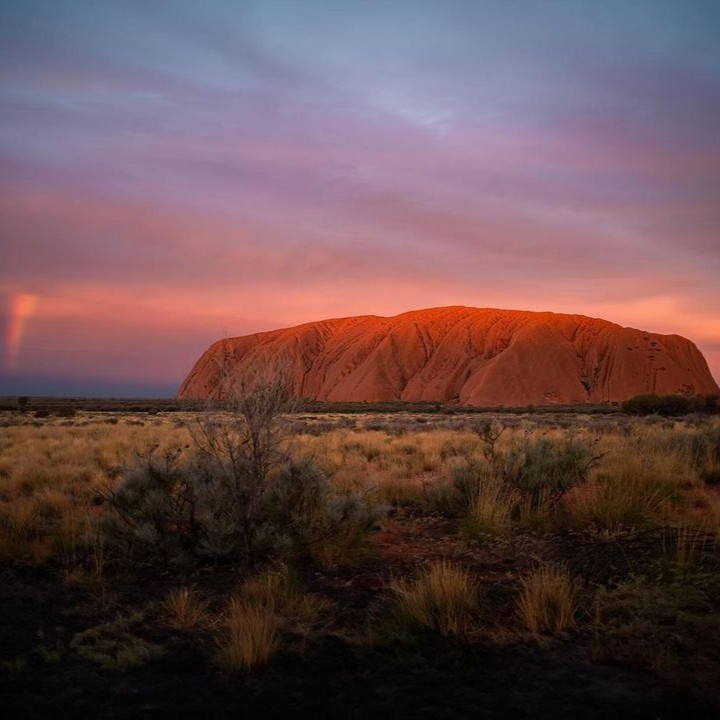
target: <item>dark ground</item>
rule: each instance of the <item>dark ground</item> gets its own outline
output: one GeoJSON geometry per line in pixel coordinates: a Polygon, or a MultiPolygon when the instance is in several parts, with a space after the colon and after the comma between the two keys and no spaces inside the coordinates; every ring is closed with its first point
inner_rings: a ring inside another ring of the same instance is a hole
{"type": "MultiPolygon", "coordinates": [[[[67,587],[62,583],[58,569],[15,566],[0,574],[0,692],[4,718],[82,717],[123,718],[153,717],[264,718],[295,716],[319,718],[647,718],[718,718],[720,710],[640,668],[592,663],[592,636],[579,630],[547,638],[541,642],[516,634],[515,639],[500,640],[491,633],[463,643],[421,637],[412,648],[353,642],[352,638],[377,610],[389,575],[409,570],[434,557],[452,557],[471,567],[485,591],[489,628],[512,622],[512,585],[519,569],[517,559],[524,546],[505,548],[470,547],[459,542],[452,521],[396,514],[373,536],[374,552],[354,566],[330,570],[307,567],[304,572],[307,588],[334,601],[327,627],[303,651],[278,655],[265,667],[236,677],[226,677],[212,664],[213,638],[184,635],[168,628],[156,609],[169,588],[180,583],[169,574],[146,572],[134,577],[115,578],[105,592],[67,587]],[[163,648],[162,655],[137,668],[107,669],[72,652],[69,641],[77,633],[140,607],[148,608],[137,632],[147,641],[163,648]]],[[[231,571],[219,569],[192,580],[220,595],[237,581],[231,571]]],[[[568,538],[540,546],[530,537],[524,545],[525,557],[562,552],[568,538]]]]}

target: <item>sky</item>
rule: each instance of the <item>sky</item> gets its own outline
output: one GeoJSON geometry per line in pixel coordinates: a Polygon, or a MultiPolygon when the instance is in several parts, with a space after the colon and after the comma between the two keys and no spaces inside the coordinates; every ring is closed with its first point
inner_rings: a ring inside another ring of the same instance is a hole
{"type": "Polygon", "coordinates": [[[217,339],[334,317],[395,314],[414,309],[452,305],[579,313],[654,332],[682,334],[697,343],[720,381],[720,3],[710,0],[257,0],[124,0],[4,0],[0,5],[0,394],[172,396],[200,354],[217,339]]]}

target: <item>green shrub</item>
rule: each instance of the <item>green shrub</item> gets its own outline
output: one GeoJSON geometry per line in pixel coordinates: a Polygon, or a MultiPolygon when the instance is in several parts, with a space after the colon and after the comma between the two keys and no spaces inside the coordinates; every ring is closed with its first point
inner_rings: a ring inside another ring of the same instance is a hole
{"type": "Polygon", "coordinates": [[[288,384],[280,371],[268,381],[260,377],[234,377],[231,356],[219,370],[217,392],[223,412],[212,410],[197,414],[190,428],[195,445],[162,453],[156,449],[130,464],[118,488],[108,493],[109,508],[104,525],[109,535],[131,549],[138,546],[155,551],[149,556],[175,562],[204,556],[233,558],[249,567],[271,555],[290,551],[307,555],[311,546],[334,540],[346,546],[361,540],[378,515],[361,496],[334,490],[323,473],[310,462],[291,463],[286,448],[287,425],[282,418],[293,406],[288,384]]]}
{"type": "Polygon", "coordinates": [[[364,495],[357,492],[340,492],[333,487],[325,474],[308,459],[297,462],[288,462],[283,466],[262,498],[263,515],[272,529],[272,543],[276,551],[283,549],[296,556],[316,556],[327,552],[336,553],[350,552],[362,544],[368,532],[384,514],[384,508],[369,503],[364,495]]]}
{"type": "Polygon", "coordinates": [[[715,404],[712,396],[692,397],[677,394],[661,396],[654,394],[641,394],[622,402],[622,410],[627,413],[637,415],[647,415],[658,414],[664,416],[675,416],[684,415],[694,411],[701,412],[712,412],[715,404]]]}
{"type": "Polygon", "coordinates": [[[242,476],[242,467],[237,461],[232,468],[227,461],[184,449],[162,453],[154,451],[130,465],[117,489],[108,494],[109,506],[103,524],[106,534],[117,543],[147,559],[174,563],[194,561],[204,557],[232,559],[248,566],[272,556],[313,556],[330,547],[349,552],[361,544],[367,533],[384,512],[358,493],[342,493],[333,488],[324,473],[310,461],[288,462],[269,475],[259,496],[243,490],[236,482],[242,476]],[[247,511],[250,503],[258,506],[247,511]]]}
{"type": "Polygon", "coordinates": [[[526,498],[532,508],[538,508],[543,504],[547,504],[551,507],[555,506],[570,489],[586,482],[590,471],[601,457],[592,455],[591,447],[586,443],[569,436],[558,441],[545,438],[529,439],[514,443],[509,449],[504,463],[506,480],[526,498]]]}
{"type": "Polygon", "coordinates": [[[125,468],[122,480],[118,488],[108,493],[109,508],[103,519],[103,531],[112,540],[129,547],[152,548],[153,554],[165,559],[179,559],[181,555],[198,548],[206,535],[202,520],[204,514],[222,511],[222,498],[214,495],[203,485],[207,485],[183,463],[182,449],[160,453],[156,449],[144,456],[139,455],[125,468]],[[213,502],[218,508],[203,507],[202,499],[213,502]]]}
{"type": "Polygon", "coordinates": [[[452,471],[458,501],[469,522],[468,527],[482,526],[486,519],[491,527],[505,527],[509,508],[514,516],[529,519],[538,512],[545,514],[559,503],[569,490],[586,482],[591,470],[603,455],[593,455],[591,445],[570,435],[557,441],[546,437],[534,438],[526,436],[512,440],[507,449],[500,448],[498,441],[505,428],[492,424],[485,424],[477,430],[482,442],[481,456],[472,458],[452,471]]]}
{"type": "Polygon", "coordinates": [[[641,415],[658,414],[660,406],[660,399],[658,395],[654,394],[640,394],[622,402],[622,410],[628,414],[641,415]]]}
{"type": "Polygon", "coordinates": [[[119,617],[114,621],[105,623],[76,634],[70,643],[70,649],[85,659],[108,669],[119,669],[139,666],[163,654],[162,648],[139,637],[133,631],[142,620],[142,614],[136,614],[126,617],[119,617]]]}

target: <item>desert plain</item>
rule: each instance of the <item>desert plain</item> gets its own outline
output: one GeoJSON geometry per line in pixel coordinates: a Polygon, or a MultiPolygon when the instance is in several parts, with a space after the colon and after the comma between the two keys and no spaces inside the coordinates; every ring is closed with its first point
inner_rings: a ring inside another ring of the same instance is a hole
{"type": "Polygon", "coordinates": [[[355,404],[348,413],[276,407],[267,419],[266,475],[228,474],[222,442],[241,447],[258,407],[198,410],[167,403],[56,404],[42,409],[33,398],[19,407],[6,406],[0,418],[0,594],[5,611],[0,618],[0,687],[8,717],[97,716],[113,718],[194,713],[281,716],[301,712],[317,717],[608,717],[717,717],[720,701],[720,420],[709,414],[631,416],[616,408],[474,412],[444,405],[412,406],[410,411],[355,404]],[[249,508],[246,496],[224,495],[228,482],[257,495],[252,537],[225,523],[223,507],[249,508]]]}

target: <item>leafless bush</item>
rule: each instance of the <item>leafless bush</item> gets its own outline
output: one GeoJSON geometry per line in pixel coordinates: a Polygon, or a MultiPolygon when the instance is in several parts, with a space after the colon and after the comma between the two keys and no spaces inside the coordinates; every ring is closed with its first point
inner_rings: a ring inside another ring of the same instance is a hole
{"type": "Polygon", "coordinates": [[[116,490],[110,492],[106,526],[114,537],[128,544],[154,548],[165,561],[185,560],[205,556],[233,559],[250,568],[264,557],[288,552],[306,554],[324,541],[355,542],[363,536],[378,517],[360,495],[337,492],[330,484],[325,475],[308,460],[295,462],[289,459],[285,414],[294,406],[286,373],[280,371],[267,375],[236,377],[228,369],[217,392],[221,403],[198,414],[189,427],[193,445],[163,453],[156,450],[137,458],[116,490]]]}

